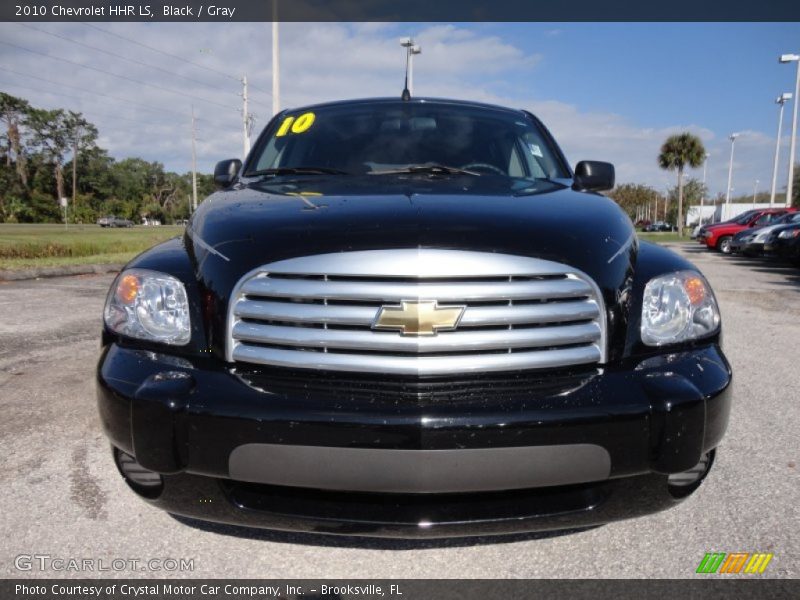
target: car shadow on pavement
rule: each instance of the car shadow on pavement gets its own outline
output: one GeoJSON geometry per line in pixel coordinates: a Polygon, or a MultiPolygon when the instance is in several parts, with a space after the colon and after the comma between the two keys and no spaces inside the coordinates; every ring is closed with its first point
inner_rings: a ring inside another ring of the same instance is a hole
{"type": "Polygon", "coordinates": [[[752,271],[773,274],[779,274],[787,279],[786,280],[770,282],[775,284],[800,286],[800,268],[787,261],[782,261],[769,257],[756,257],[734,256],[727,259],[732,264],[750,269],[752,271]]]}
{"type": "MultiPolygon", "coordinates": [[[[796,267],[790,267],[784,275],[784,280],[771,282],[774,284],[795,287],[800,291],[800,270],[796,267]]],[[[773,273],[777,270],[773,267],[769,268],[752,268],[753,271],[768,273],[773,273]]]]}
{"type": "Polygon", "coordinates": [[[684,252],[697,254],[698,253],[705,253],[709,252],[706,246],[698,245],[700,244],[695,245],[688,243],[678,244],[670,248],[677,248],[684,252]]]}
{"type": "Polygon", "coordinates": [[[553,531],[501,535],[466,537],[423,539],[405,539],[292,532],[254,528],[203,521],[170,513],[171,517],[182,524],[202,531],[244,539],[276,543],[375,550],[409,550],[468,547],[495,544],[514,543],[547,539],[570,535],[601,527],[601,525],[553,531]]]}
{"type": "Polygon", "coordinates": [[[773,272],[783,270],[791,270],[791,265],[780,263],[770,261],[770,260],[759,257],[731,256],[726,258],[726,263],[753,269],[757,267],[768,267],[765,271],[773,272]]]}

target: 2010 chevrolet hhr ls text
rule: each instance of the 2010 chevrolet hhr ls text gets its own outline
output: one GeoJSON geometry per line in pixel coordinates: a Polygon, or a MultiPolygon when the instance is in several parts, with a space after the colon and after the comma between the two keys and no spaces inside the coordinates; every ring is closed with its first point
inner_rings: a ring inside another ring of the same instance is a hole
{"type": "Polygon", "coordinates": [[[446,537],[582,527],[671,508],[697,488],[708,472],[727,425],[732,371],[720,348],[720,313],[710,285],[693,265],[662,247],[637,241],[630,219],[615,203],[596,192],[614,186],[614,167],[603,162],[579,162],[573,171],[547,129],[529,112],[467,102],[406,97],[329,103],[281,112],[268,124],[246,159],[219,162],[214,177],[220,189],[198,206],[183,235],[139,255],[118,275],[107,296],[98,377],[99,413],[119,470],[134,492],[166,511],[208,520],[284,530],[376,536],[446,537]]]}

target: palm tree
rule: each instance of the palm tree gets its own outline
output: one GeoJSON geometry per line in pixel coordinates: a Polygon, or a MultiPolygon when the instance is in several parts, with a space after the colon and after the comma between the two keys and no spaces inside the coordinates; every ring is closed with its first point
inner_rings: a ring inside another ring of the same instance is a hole
{"type": "Polygon", "coordinates": [[[679,236],[683,236],[683,172],[686,165],[696,169],[704,161],[705,149],[700,138],[687,132],[668,137],[662,146],[658,159],[659,166],[666,170],[678,170],[678,207],[677,228],[679,236]]]}

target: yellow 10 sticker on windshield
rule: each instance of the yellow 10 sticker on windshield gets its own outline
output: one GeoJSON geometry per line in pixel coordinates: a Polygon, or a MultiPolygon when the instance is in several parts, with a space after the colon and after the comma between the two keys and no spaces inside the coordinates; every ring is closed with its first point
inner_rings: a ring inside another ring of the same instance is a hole
{"type": "Polygon", "coordinates": [[[280,126],[276,134],[276,137],[282,137],[289,133],[300,134],[306,132],[313,124],[315,120],[315,114],[312,112],[306,112],[297,117],[291,116],[286,117],[280,126]]]}

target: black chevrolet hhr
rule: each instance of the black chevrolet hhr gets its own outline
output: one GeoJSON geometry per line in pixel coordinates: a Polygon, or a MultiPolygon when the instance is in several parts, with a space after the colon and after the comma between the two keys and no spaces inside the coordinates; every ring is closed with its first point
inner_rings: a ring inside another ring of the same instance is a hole
{"type": "Polygon", "coordinates": [[[198,207],[182,236],[158,245],[131,261],[114,281],[107,298],[97,379],[99,410],[119,471],[131,488],[154,506],[199,519],[284,530],[375,536],[446,537],[582,527],[651,513],[673,506],[701,486],[726,428],[730,407],[731,368],[721,350],[720,311],[709,284],[693,264],[659,246],[638,241],[629,217],[612,201],[597,193],[615,185],[612,165],[588,160],[572,168],[544,125],[530,112],[462,101],[408,98],[336,102],[283,111],[268,124],[246,159],[219,162],[214,177],[220,188],[198,207]]]}

